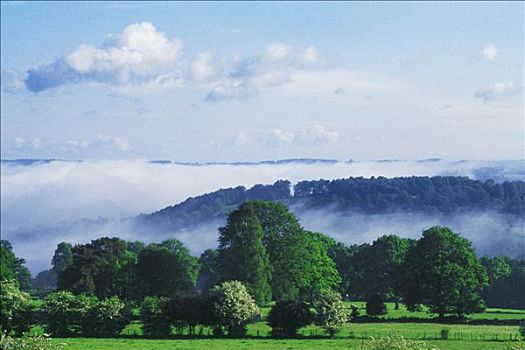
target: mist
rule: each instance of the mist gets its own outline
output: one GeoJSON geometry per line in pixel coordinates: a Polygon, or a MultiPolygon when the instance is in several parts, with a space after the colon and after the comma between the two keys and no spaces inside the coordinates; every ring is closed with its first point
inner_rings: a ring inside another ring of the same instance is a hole
{"type": "MultiPolygon", "coordinates": [[[[156,227],[137,227],[129,220],[122,220],[143,213],[149,213],[180,202],[190,197],[224,188],[239,186],[251,187],[256,184],[270,184],[280,179],[286,179],[294,183],[304,180],[381,176],[385,177],[454,175],[483,180],[491,178],[497,181],[525,179],[524,165],[522,161],[457,161],[436,160],[416,161],[359,161],[349,162],[303,161],[302,160],[270,163],[204,164],[156,163],[145,161],[54,161],[33,163],[1,161],[1,237],[12,242],[16,254],[26,260],[33,274],[48,267],[56,245],[60,242],[83,243],[102,236],[118,236],[124,239],[150,242],[172,237],[180,238],[195,255],[217,244],[217,228],[224,222],[206,222],[182,231],[172,232],[156,227]]],[[[345,243],[358,243],[369,242],[382,234],[395,233],[405,237],[417,238],[422,230],[436,224],[449,226],[462,233],[468,238],[472,237],[479,252],[494,250],[509,252],[515,242],[518,248],[523,247],[523,223],[511,223],[494,213],[480,213],[458,217],[439,218],[413,213],[397,213],[367,216],[355,213],[342,216],[331,213],[305,212],[295,208],[304,227],[310,230],[324,232],[345,243]]]]}

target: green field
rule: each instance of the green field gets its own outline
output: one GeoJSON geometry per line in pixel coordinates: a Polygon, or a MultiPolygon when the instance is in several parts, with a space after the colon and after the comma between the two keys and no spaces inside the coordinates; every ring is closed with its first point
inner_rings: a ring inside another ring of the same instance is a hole
{"type": "MultiPolygon", "coordinates": [[[[309,339],[287,340],[259,339],[186,339],[162,340],[130,339],[95,339],[78,338],[74,339],[53,340],[67,344],[66,350],[159,350],[182,349],[215,349],[219,350],[238,349],[305,349],[309,350],[322,349],[365,349],[364,345],[364,341],[355,339],[344,339],[340,338],[332,339],[309,339]]],[[[428,341],[427,343],[439,349],[462,350],[481,350],[504,349],[506,344],[504,342],[478,341],[450,341],[428,341]]]]}
{"type": "MultiPolygon", "coordinates": [[[[401,305],[400,310],[394,310],[394,303],[387,303],[389,313],[383,316],[387,322],[367,323],[350,323],[333,339],[328,338],[322,329],[315,326],[310,326],[302,328],[299,333],[305,338],[282,340],[267,338],[271,329],[264,320],[270,308],[262,308],[263,320],[248,326],[248,339],[217,339],[207,336],[211,333],[210,329],[204,328],[200,337],[193,339],[186,338],[176,339],[141,339],[141,324],[137,321],[132,323],[121,333],[125,336],[137,336],[130,338],[104,339],[76,338],[54,339],[55,342],[67,343],[66,350],[140,350],[189,349],[328,349],[364,349],[364,342],[371,337],[378,337],[394,335],[400,335],[406,338],[422,340],[439,349],[451,349],[480,350],[503,349],[510,344],[516,344],[513,340],[518,339],[518,326],[497,325],[441,324],[430,321],[436,316],[423,311],[413,313],[408,311],[401,305]],[[409,317],[415,317],[428,321],[424,323],[406,322],[398,322],[394,321],[409,317]],[[444,328],[450,329],[449,340],[440,340],[440,331],[444,328]]],[[[510,320],[525,319],[525,310],[495,309],[488,308],[485,312],[468,316],[473,320],[510,320]]],[[[364,302],[354,302],[353,304],[364,308],[364,302]]],[[[365,315],[365,310],[360,310],[361,315],[365,315]]]]}

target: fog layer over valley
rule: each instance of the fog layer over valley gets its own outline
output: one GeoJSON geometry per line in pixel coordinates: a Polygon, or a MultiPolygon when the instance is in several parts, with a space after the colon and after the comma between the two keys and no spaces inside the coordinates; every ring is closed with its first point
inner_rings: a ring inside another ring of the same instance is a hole
{"type": "MultiPolygon", "coordinates": [[[[525,179],[525,169],[522,161],[447,161],[443,160],[344,162],[316,160],[296,160],[292,161],[226,164],[187,164],[166,162],[124,161],[71,162],[67,161],[2,161],[1,176],[1,220],[2,238],[12,241],[16,253],[27,260],[33,274],[48,267],[57,243],[64,241],[79,243],[103,236],[118,236],[126,240],[156,241],[175,236],[184,242],[196,255],[204,249],[216,246],[217,227],[223,225],[226,213],[222,212],[186,227],[170,227],[157,222],[148,224],[140,220],[129,219],[141,213],[149,213],[183,201],[187,198],[219,189],[240,186],[250,187],[256,184],[270,184],[280,179],[287,179],[293,184],[305,180],[382,176],[386,177],[451,175],[483,180],[493,179],[497,182],[525,179]]],[[[479,254],[505,254],[523,258],[525,248],[524,217],[486,210],[447,214],[399,211],[390,211],[386,213],[366,213],[349,210],[339,211],[329,207],[313,208],[292,202],[291,208],[298,216],[306,229],[323,232],[345,243],[357,243],[370,242],[381,234],[394,233],[404,237],[418,238],[422,230],[437,224],[448,226],[472,240],[479,254]]]]}

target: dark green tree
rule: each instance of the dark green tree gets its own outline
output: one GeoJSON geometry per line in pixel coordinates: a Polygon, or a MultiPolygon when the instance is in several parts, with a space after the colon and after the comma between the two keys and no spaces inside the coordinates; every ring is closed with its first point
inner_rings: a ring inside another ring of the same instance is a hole
{"type": "Polygon", "coordinates": [[[348,277],[351,291],[353,298],[362,299],[367,299],[375,294],[379,294],[384,298],[397,302],[399,297],[396,293],[396,286],[399,282],[398,279],[400,266],[404,259],[410,245],[415,243],[411,240],[401,238],[395,235],[384,235],[375,240],[371,245],[367,244],[360,246],[350,259],[350,272],[348,277]]]}
{"type": "Polygon", "coordinates": [[[283,300],[277,301],[270,311],[268,318],[268,324],[272,329],[272,336],[279,337],[295,337],[299,328],[309,325],[313,320],[313,316],[310,310],[310,305],[304,301],[283,300]]]}
{"type": "Polygon", "coordinates": [[[226,226],[219,229],[219,240],[218,257],[219,275],[221,281],[237,280],[242,282],[247,286],[248,290],[258,304],[265,304],[271,300],[271,288],[270,284],[272,271],[267,252],[263,242],[263,231],[256,215],[252,204],[249,202],[244,204],[237,210],[231,213],[228,218],[226,226]]]}
{"type": "Polygon", "coordinates": [[[186,248],[182,242],[174,238],[163,241],[159,246],[165,247],[175,256],[176,256],[180,264],[184,266],[192,282],[192,285],[195,285],[200,268],[200,265],[198,259],[190,254],[189,250],[186,248]]]}
{"type": "Polygon", "coordinates": [[[404,303],[412,310],[420,304],[426,304],[432,312],[439,314],[440,318],[448,314],[453,314],[462,317],[467,314],[478,311],[484,308],[483,302],[479,294],[480,290],[487,285],[487,276],[485,270],[476,257],[469,241],[445,227],[435,226],[423,232],[422,236],[414,246],[410,248],[401,267],[403,273],[399,291],[403,298],[404,303]]]}
{"type": "Polygon", "coordinates": [[[16,280],[19,287],[22,291],[30,291],[32,286],[31,281],[31,277],[29,269],[25,265],[26,261],[23,259],[18,257],[14,254],[12,246],[10,242],[6,240],[0,240],[0,280],[16,280]]]}
{"type": "Polygon", "coordinates": [[[106,237],[91,241],[89,244],[77,245],[72,248],[73,256],[73,262],[59,275],[58,282],[59,289],[66,289],[78,294],[84,293],[102,298],[118,295],[118,291],[121,286],[116,285],[118,272],[126,264],[127,258],[125,241],[118,238],[109,238],[106,237]]]}
{"type": "Polygon", "coordinates": [[[218,255],[218,251],[215,249],[208,249],[203,252],[199,258],[199,262],[201,267],[197,280],[196,286],[197,290],[205,293],[211,288],[217,284],[219,280],[219,274],[217,262],[218,255]]]}
{"type": "Polygon", "coordinates": [[[385,304],[383,299],[380,294],[376,293],[377,294],[372,294],[368,299],[366,303],[366,309],[367,315],[374,317],[381,315],[383,315],[387,313],[387,309],[386,304],[385,304]]]}
{"type": "Polygon", "coordinates": [[[136,273],[136,297],[141,298],[148,296],[162,296],[167,297],[187,294],[193,292],[193,286],[192,273],[184,261],[170,251],[167,247],[154,244],[150,244],[140,252],[135,269],[136,273]]]}
{"type": "Polygon", "coordinates": [[[57,276],[61,274],[64,270],[72,264],[73,260],[73,256],[72,245],[66,242],[62,242],[58,244],[53,257],[52,260],[53,271],[55,272],[57,276]]]}
{"type": "Polygon", "coordinates": [[[481,261],[487,272],[489,280],[489,286],[483,289],[481,294],[488,307],[510,308],[521,309],[525,308],[525,297],[523,292],[525,289],[525,261],[521,260],[511,259],[507,257],[498,256],[491,258],[482,256],[481,261]]]}
{"type": "Polygon", "coordinates": [[[167,336],[171,334],[171,322],[167,308],[169,299],[164,297],[148,296],[143,301],[140,308],[140,318],[143,324],[143,332],[145,336],[152,336],[156,337],[161,336],[167,336]]]}

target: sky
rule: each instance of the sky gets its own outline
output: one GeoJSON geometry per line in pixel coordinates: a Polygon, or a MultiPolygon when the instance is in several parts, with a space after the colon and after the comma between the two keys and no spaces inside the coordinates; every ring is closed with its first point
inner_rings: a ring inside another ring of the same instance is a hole
{"type": "Polygon", "coordinates": [[[110,160],[165,159],[187,162],[231,161],[293,158],[372,159],[524,159],[524,2],[226,2],[1,2],[1,158],[53,158],[75,160],[110,160]]]}

